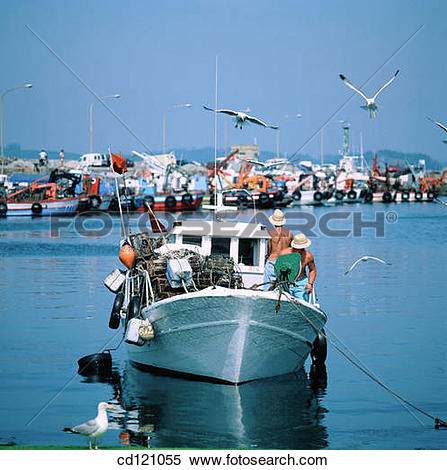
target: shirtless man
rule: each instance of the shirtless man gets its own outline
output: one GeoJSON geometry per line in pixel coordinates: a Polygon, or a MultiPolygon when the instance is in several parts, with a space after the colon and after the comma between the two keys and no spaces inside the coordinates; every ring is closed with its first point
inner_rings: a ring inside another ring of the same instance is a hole
{"type": "Polygon", "coordinates": [[[292,284],[288,287],[289,294],[296,298],[308,301],[309,299],[309,295],[312,291],[316,276],[317,271],[313,255],[306,248],[311,245],[311,241],[302,233],[298,233],[293,239],[290,246],[281,251],[279,255],[286,255],[292,253],[299,253],[301,257],[301,266],[299,275],[292,284]]]}
{"type": "MultiPolygon", "coordinates": [[[[269,230],[270,239],[268,242],[268,259],[265,265],[264,279],[264,283],[274,282],[276,278],[275,275],[274,268],[277,257],[280,255],[281,251],[290,246],[293,236],[291,232],[282,227],[287,222],[282,210],[276,209],[271,217],[269,217],[269,221],[274,225],[274,229],[269,230]]],[[[265,284],[262,288],[266,291],[270,290],[273,284],[265,284]]]]}

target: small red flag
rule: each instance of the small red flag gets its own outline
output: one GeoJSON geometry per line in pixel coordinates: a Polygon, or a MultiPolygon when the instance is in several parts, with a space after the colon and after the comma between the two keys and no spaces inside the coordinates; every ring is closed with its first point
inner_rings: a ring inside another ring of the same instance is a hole
{"type": "Polygon", "coordinates": [[[148,213],[151,224],[152,232],[155,233],[167,233],[168,231],[166,227],[157,219],[151,208],[151,207],[146,204],[145,204],[148,210],[148,213]]]}
{"type": "Polygon", "coordinates": [[[126,161],[126,159],[122,157],[121,153],[120,151],[120,155],[117,155],[111,152],[110,153],[112,160],[112,166],[114,171],[119,174],[123,174],[123,173],[127,172],[126,161]]]}

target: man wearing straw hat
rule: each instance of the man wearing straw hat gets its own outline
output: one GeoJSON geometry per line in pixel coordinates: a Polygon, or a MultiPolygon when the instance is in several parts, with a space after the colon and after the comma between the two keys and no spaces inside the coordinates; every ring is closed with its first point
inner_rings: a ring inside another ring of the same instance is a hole
{"type": "Polygon", "coordinates": [[[307,301],[309,300],[309,295],[312,291],[316,276],[316,267],[313,255],[306,249],[311,245],[311,241],[302,233],[298,233],[293,238],[289,247],[281,251],[280,255],[285,255],[293,253],[299,253],[301,258],[301,264],[299,273],[293,282],[288,286],[287,290],[293,297],[307,301]],[[306,267],[308,272],[306,274],[306,267]]]}
{"type": "Polygon", "coordinates": [[[283,225],[287,222],[282,210],[276,209],[273,214],[273,215],[268,218],[274,227],[273,229],[269,230],[270,239],[268,242],[268,259],[265,265],[264,278],[264,284],[263,289],[267,292],[271,287],[276,278],[274,268],[277,257],[280,255],[281,251],[289,247],[293,237],[292,233],[284,228],[283,225]]]}

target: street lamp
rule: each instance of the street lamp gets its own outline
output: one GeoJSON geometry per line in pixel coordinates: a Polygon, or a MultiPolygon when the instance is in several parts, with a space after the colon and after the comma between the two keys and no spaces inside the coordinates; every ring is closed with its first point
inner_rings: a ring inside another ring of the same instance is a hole
{"type": "Polygon", "coordinates": [[[0,99],[0,123],[1,145],[1,150],[2,168],[2,172],[3,174],[4,156],[4,141],[3,120],[3,111],[4,103],[3,105],[4,97],[5,95],[10,92],[17,89],[24,88],[31,88],[32,84],[31,83],[27,83],[27,84],[15,86],[5,90],[1,96],[0,99]]]}
{"type": "Polygon", "coordinates": [[[326,127],[330,124],[342,124],[346,122],[343,120],[331,120],[333,121],[329,121],[321,128],[320,141],[320,165],[324,165],[324,131],[326,127]]]}
{"type": "Polygon", "coordinates": [[[276,139],[276,157],[279,158],[280,138],[279,131],[280,133],[280,126],[281,122],[287,119],[301,118],[303,116],[300,114],[297,114],[293,115],[286,115],[281,118],[278,124],[276,139]]]}
{"type": "Polygon", "coordinates": [[[106,99],[112,98],[116,99],[120,98],[120,94],[115,94],[111,95],[107,95],[99,98],[94,101],[90,106],[90,110],[89,114],[90,118],[90,153],[93,153],[93,108],[95,104],[99,101],[106,99]]]}
{"type": "Polygon", "coordinates": [[[166,120],[168,112],[169,112],[175,109],[182,108],[189,108],[193,105],[188,103],[187,104],[183,104],[175,105],[171,107],[164,111],[163,116],[163,153],[166,154],[166,120]]]}

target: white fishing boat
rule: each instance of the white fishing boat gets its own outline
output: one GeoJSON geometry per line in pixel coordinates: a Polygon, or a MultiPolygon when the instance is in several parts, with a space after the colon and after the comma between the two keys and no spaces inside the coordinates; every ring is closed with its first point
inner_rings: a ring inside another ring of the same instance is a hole
{"type": "Polygon", "coordinates": [[[302,366],[326,322],[326,316],[314,299],[309,302],[292,298],[285,294],[280,297],[278,291],[264,291],[256,285],[263,283],[264,263],[269,235],[265,227],[254,223],[201,220],[177,221],[168,237],[156,238],[147,233],[132,235],[129,240],[136,257],[133,267],[124,274],[116,271],[104,283],[117,294],[109,325],[113,328],[124,326],[130,361],[153,371],[233,384],[237,384],[291,372],[302,366]]]}

